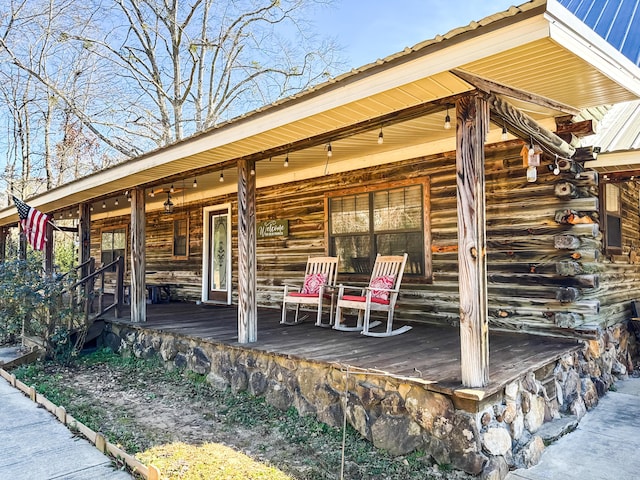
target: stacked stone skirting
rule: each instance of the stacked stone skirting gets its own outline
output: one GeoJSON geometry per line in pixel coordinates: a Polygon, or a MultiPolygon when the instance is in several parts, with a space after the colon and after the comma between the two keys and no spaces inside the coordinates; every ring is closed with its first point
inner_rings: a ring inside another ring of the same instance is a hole
{"type": "Polygon", "coordinates": [[[360,371],[341,365],[323,363],[193,338],[114,323],[108,323],[101,344],[123,354],[143,358],[160,356],[168,368],[186,369],[204,375],[215,388],[247,391],[256,396],[264,396],[269,404],[284,410],[293,406],[302,415],[312,415],[331,426],[342,427],[345,401],[347,421],[378,448],[400,455],[419,450],[427,453],[437,462],[486,479],[503,479],[510,469],[528,467],[537,463],[544,448],[540,428],[547,422],[569,416],[578,421],[618,379],[624,377],[632,366],[630,353],[635,350],[635,341],[624,326],[613,326],[597,340],[588,341],[580,351],[567,355],[537,372],[530,372],[505,386],[504,391],[480,404],[471,412],[456,408],[451,397],[429,389],[429,385],[418,380],[360,371]]]}

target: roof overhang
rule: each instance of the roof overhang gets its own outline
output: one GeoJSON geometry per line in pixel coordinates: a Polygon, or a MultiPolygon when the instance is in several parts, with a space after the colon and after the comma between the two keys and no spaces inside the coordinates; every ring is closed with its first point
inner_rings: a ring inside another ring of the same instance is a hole
{"type": "MultiPolygon", "coordinates": [[[[203,133],[28,199],[29,204],[47,213],[116,195],[135,186],[150,187],[169,180],[198,174],[199,192],[206,187],[223,193],[234,190],[232,165],[241,157],[259,160],[257,186],[321,175],[329,171],[325,147],[330,140],[335,153],[330,169],[355,168],[398,159],[403,155],[422,155],[455,149],[455,129],[442,129],[444,114],[450,100],[475,88],[450,71],[462,70],[481,78],[563,104],[578,110],[603,104],[616,103],[640,97],[640,70],[554,0],[534,0],[417,45],[404,51],[347,73],[307,91],[250,113],[203,133]],[[291,154],[292,161],[284,176],[281,162],[268,159],[291,154]],[[218,184],[212,172],[225,167],[225,184],[218,184]],[[380,128],[384,128],[385,145],[378,145],[376,139],[380,128]]],[[[519,100],[512,103],[541,124],[552,125],[554,117],[562,113],[548,106],[519,100]]],[[[0,211],[0,226],[18,221],[14,207],[0,211]]],[[[187,193],[194,199],[203,194],[194,190],[187,193]]]]}

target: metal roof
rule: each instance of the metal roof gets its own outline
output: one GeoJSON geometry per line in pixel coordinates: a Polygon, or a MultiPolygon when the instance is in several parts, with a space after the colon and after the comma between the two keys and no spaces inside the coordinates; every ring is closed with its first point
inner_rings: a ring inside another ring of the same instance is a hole
{"type": "Polygon", "coordinates": [[[612,106],[603,118],[600,123],[596,134],[583,139],[583,144],[587,144],[600,147],[602,153],[607,153],[640,149],[640,101],[631,101],[612,106]]]}
{"type": "Polygon", "coordinates": [[[635,64],[640,66],[640,0],[559,0],[557,1],[584,23],[635,64]]]}
{"type": "MultiPolygon", "coordinates": [[[[455,129],[442,129],[445,100],[475,89],[450,71],[457,70],[579,110],[640,98],[640,69],[588,28],[556,0],[533,0],[467,25],[340,76],[314,88],[262,108],[207,131],[29,199],[29,204],[46,212],[59,211],[78,204],[117,195],[134,186],[160,186],[167,177],[183,178],[197,171],[199,189],[185,192],[187,202],[234,191],[234,169],[230,168],[236,158],[258,157],[256,181],[259,187],[323,175],[328,171],[335,173],[398,160],[448,151],[455,149],[455,129]],[[380,118],[390,118],[402,111],[438,104],[444,107],[398,123],[381,125],[380,118]],[[318,141],[290,151],[290,166],[283,171],[282,158],[271,161],[267,152],[310,141],[318,141]],[[332,134],[355,125],[370,125],[372,130],[332,139],[332,134]],[[334,154],[329,166],[324,146],[331,140],[334,154]],[[384,145],[378,145],[376,141],[380,127],[384,127],[384,145]],[[225,164],[225,184],[218,183],[216,177],[225,164]]],[[[535,103],[510,99],[511,103],[539,122],[554,125],[553,118],[563,113],[535,103]]],[[[0,226],[16,221],[15,207],[0,210],[0,226]]],[[[162,208],[162,201],[150,198],[147,209],[162,208]]],[[[495,142],[499,140],[501,127],[493,126],[497,133],[495,142]]]]}

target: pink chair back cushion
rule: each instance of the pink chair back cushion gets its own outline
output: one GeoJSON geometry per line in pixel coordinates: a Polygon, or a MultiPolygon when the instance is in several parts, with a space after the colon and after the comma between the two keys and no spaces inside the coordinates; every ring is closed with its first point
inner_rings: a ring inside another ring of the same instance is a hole
{"type": "Polygon", "coordinates": [[[380,289],[393,289],[395,277],[391,275],[383,275],[374,278],[370,283],[371,293],[372,298],[376,298],[384,300],[389,300],[389,292],[385,290],[377,290],[380,289]]]}
{"type": "Polygon", "coordinates": [[[318,295],[321,287],[326,283],[326,275],[322,273],[315,273],[306,275],[302,289],[300,293],[305,294],[309,294],[318,295]]]}

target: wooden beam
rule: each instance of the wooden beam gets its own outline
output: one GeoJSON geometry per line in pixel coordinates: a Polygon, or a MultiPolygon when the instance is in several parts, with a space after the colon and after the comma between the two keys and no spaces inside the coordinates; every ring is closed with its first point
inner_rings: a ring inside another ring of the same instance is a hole
{"type": "Polygon", "coordinates": [[[136,188],[131,191],[131,243],[130,247],[131,251],[131,283],[130,288],[131,322],[146,322],[146,289],[145,285],[146,263],[145,238],[146,231],[145,226],[146,222],[145,205],[145,193],[143,188],[136,188]]]}
{"type": "Polygon", "coordinates": [[[580,114],[580,110],[565,104],[549,99],[545,97],[521,90],[503,85],[493,81],[479,77],[468,72],[458,69],[454,69],[450,71],[463,80],[469,83],[478,89],[487,93],[503,95],[519,100],[561,112],[573,116],[580,114]]]}
{"type": "Polygon", "coordinates": [[[257,318],[256,285],[256,186],[255,175],[251,175],[250,171],[255,169],[255,162],[251,160],[239,160],[237,165],[238,171],[238,313],[238,342],[242,344],[257,342],[257,318]]]}
{"type": "Polygon", "coordinates": [[[572,134],[578,137],[582,137],[595,134],[594,121],[590,119],[578,122],[572,122],[570,117],[558,117],[556,120],[556,134],[560,136],[566,134],[572,134]]]}
{"type": "Polygon", "coordinates": [[[488,299],[487,284],[485,197],[484,156],[484,143],[489,124],[489,109],[487,103],[478,92],[458,100],[456,104],[456,158],[458,237],[460,313],[461,363],[462,384],[466,387],[482,387],[488,385],[489,377],[488,299]]]}
{"type": "Polygon", "coordinates": [[[526,140],[532,139],[539,144],[549,152],[570,159],[577,150],[552,132],[541,126],[536,121],[507,102],[492,94],[489,94],[486,100],[492,112],[497,118],[492,120],[498,124],[506,123],[507,128],[510,132],[519,137],[526,140]]]}

